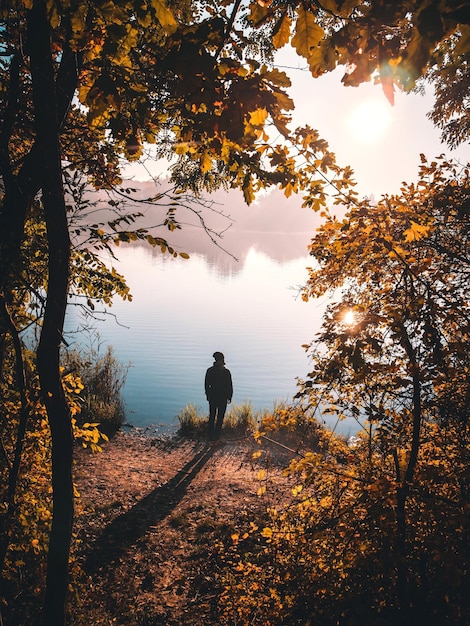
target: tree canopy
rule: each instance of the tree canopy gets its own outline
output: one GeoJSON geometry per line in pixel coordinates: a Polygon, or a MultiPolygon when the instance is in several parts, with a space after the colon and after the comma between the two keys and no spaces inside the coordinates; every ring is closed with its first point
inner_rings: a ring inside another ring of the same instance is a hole
{"type": "MultiPolygon", "coordinates": [[[[290,79],[272,64],[274,51],[289,43],[306,59],[313,77],[345,65],[343,83],[349,87],[374,78],[392,102],[394,88],[413,89],[420,77],[437,83],[445,75],[451,97],[446,103],[438,89],[434,115],[452,146],[466,139],[468,130],[468,81],[460,81],[468,62],[469,11],[467,3],[451,0],[436,3],[424,0],[414,2],[327,0],[320,2],[192,2],[188,0],[110,0],[90,1],[20,0],[0,3],[0,178],[0,374],[9,399],[2,407],[2,421],[8,424],[11,441],[2,438],[5,483],[8,487],[2,512],[2,566],[17,514],[17,487],[25,438],[33,416],[47,415],[51,438],[53,508],[49,543],[44,623],[63,624],[73,512],[73,392],[81,383],[67,380],[60,361],[64,319],[70,289],[92,300],[110,300],[113,293],[130,298],[125,279],[101,261],[97,252],[115,242],[144,239],[164,252],[176,253],[167,237],[179,224],[176,214],[184,192],[198,193],[223,185],[241,189],[248,205],[260,189],[278,185],[286,195],[302,192],[305,206],[319,210],[326,207],[329,193],[337,203],[356,202],[350,167],[339,168],[327,144],[313,128],[290,129],[290,113],[295,105],[286,93],[290,79]],[[120,174],[122,160],[139,159],[145,145],[152,145],[155,157],[175,157],[170,192],[157,192],[152,200],[163,209],[159,233],[134,229],[135,215],[111,195],[107,203],[113,215],[102,223],[77,218],[88,201],[83,192],[90,187],[119,194],[119,198],[133,195],[120,174]],[[38,326],[39,339],[33,360],[25,350],[20,334],[31,325],[38,326]],[[80,236],[80,244],[71,246],[72,236],[80,236]]],[[[413,269],[397,225],[390,225],[386,207],[380,220],[394,263],[391,269],[399,284],[420,294],[393,329],[402,361],[419,357],[407,343],[418,336],[445,352],[433,326],[410,327],[416,307],[431,318],[449,295],[444,286],[438,296],[429,296],[423,286],[432,279],[399,274],[401,259],[413,269]]],[[[359,341],[343,343],[343,356],[360,371],[367,366],[364,354],[379,349],[378,338],[367,334],[359,341]]],[[[419,202],[409,204],[417,219],[407,218],[405,240],[419,241],[433,232],[434,222],[421,214],[419,202]]],[[[434,373],[434,362],[422,364],[434,373]]],[[[340,259],[340,249],[329,252],[340,259]]],[[[370,224],[369,237],[378,228],[370,224]]]]}
{"type": "MultiPolygon", "coordinates": [[[[375,206],[366,201],[351,206],[342,220],[327,219],[310,244],[312,264],[303,294],[306,300],[327,294],[332,300],[317,338],[306,347],[311,357],[311,370],[299,384],[299,406],[284,411],[279,420],[284,429],[293,428],[314,440],[312,445],[297,441],[288,470],[295,482],[284,506],[269,507],[267,519],[255,520],[260,544],[253,541],[254,529],[232,536],[232,544],[227,540],[221,558],[227,570],[222,598],[223,617],[236,609],[242,623],[276,624],[295,623],[303,624],[360,623],[389,626],[423,620],[428,623],[456,625],[468,621],[467,585],[469,560],[467,512],[470,396],[468,344],[469,338],[469,169],[444,160],[429,163],[423,158],[418,184],[405,185],[400,194],[382,198],[375,206]],[[318,426],[326,413],[333,418],[358,422],[358,434],[349,442],[318,426]]],[[[265,419],[258,434],[260,443],[274,425],[265,419]]],[[[259,475],[263,490],[270,490],[269,479],[262,470],[259,475]]]]}

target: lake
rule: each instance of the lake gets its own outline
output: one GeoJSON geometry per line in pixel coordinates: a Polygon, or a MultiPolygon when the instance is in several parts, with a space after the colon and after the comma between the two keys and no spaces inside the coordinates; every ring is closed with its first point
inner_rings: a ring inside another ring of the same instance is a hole
{"type": "MultiPolygon", "coordinates": [[[[165,256],[150,247],[140,245],[122,246],[117,250],[120,262],[114,266],[126,276],[133,296],[132,302],[117,300],[109,311],[113,315],[100,315],[103,321],[93,320],[93,326],[103,347],[112,344],[116,358],[130,367],[123,393],[128,423],[141,428],[149,427],[170,431],[178,426],[176,415],[188,404],[196,405],[204,413],[208,407],[203,386],[206,369],[212,364],[213,351],[222,351],[234,382],[233,404],[250,402],[255,410],[272,409],[277,402],[291,402],[297,390],[296,378],[307,375],[309,362],[302,344],[308,344],[319,329],[323,307],[322,303],[301,301],[298,288],[306,281],[309,262],[306,247],[309,238],[307,233],[274,233],[244,232],[228,241],[228,248],[236,253],[237,260],[212,244],[191,254],[190,260],[165,256]]],[[[67,340],[73,345],[88,345],[87,333],[70,334],[83,323],[76,307],[70,306],[66,322],[67,340]]],[[[354,425],[341,423],[340,431],[347,435],[358,429],[354,425]]]]}

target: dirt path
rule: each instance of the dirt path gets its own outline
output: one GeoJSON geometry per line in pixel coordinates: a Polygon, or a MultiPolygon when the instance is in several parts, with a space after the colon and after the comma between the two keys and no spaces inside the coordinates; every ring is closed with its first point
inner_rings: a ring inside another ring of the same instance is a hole
{"type": "Polygon", "coordinates": [[[164,624],[168,626],[217,624],[213,608],[217,598],[217,558],[214,542],[215,537],[246,529],[255,515],[285,495],[288,482],[279,467],[270,459],[268,499],[257,496],[260,485],[257,476],[261,465],[251,457],[258,446],[251,437],[228,441],[213,447],[205,441],[174,439],[162,441],[127,433],[118,433],[100,454],[91,454],[86,450],[79,450],[76,456],[75,480],[81,496],[78,503],[77,540],[77,559],[87,575],[74,607],[73,625],[123,624],[130,626],[164,624]]]}

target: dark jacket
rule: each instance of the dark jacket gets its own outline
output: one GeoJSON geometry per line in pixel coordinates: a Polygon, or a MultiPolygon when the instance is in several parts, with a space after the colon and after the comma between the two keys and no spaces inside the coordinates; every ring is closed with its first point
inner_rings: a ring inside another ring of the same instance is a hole
{"type": "Polygon", "coordinates": [[[230,371],[221,364],[215,364],[207,370],[205,378],[205,388],[206,396],[209,401],[231,401],[233,393],[232,377],[230,371]]]}

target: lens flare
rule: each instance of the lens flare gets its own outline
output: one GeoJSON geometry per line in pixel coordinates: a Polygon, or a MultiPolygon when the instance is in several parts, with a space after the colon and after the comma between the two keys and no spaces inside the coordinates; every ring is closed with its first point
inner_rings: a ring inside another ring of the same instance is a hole
{"type": "Polygon", "coordinates": [[[343,323],[349,326],[354,324],[356,321],[356,317],[354,312],[351,308],[344,313],[343,319],[343,323]]]}

